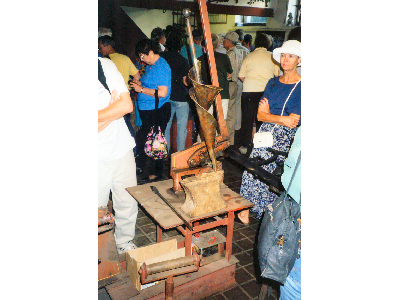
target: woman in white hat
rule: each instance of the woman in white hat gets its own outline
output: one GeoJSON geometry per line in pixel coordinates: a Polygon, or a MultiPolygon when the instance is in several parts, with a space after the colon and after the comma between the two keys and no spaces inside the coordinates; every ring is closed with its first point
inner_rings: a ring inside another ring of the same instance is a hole
{"type": "MultiPolygon", "coordinates": [[[[294,40],[288,40],[281,47],[273,50],[273,58],[280,63],[283,72],[283,76],[271,78],[267,84],[259,105],[257,116],[258,120],[264,122],[260,128],[259,132],[271,132],[273,137],[273,144],[271,148],[287,153],[298,127],[301,123],[300,119],[301,111],[301,76],[297,73],[296,68],[301,64],[301,43],[294,40]]],[[[264,211],[266,206],[276,200],[278,196],[270,191],[268,186],[263,182],[256,178],[249,172],[245,171],[242,178],[242,183],[240,193],[243,197],[255,204],[251,211],[257,213],[257,218],[260,219],[264,211]]],[[[272,153],[268,151],[266,147],[252,149],[251,157],[259,157],[266,159],[271,157],[272,153]]],[[[262,167],[270,173],[274,172],[278,163],[283,162],[285,158],[279,155],[277,161],[262,167]]],[[[245,210],[239,213],[238,217],[244,224],[248,224],[249,220],[249,210],[245,210]]]]}

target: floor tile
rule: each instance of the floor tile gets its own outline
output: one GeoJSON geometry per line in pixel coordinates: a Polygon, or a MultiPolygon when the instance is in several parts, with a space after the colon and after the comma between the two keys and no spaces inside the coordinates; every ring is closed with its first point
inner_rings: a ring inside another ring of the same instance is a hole
{"type": "Polygon", "coordinates": [[[219,293],[221,294],[214,295],[203,299],[204,300],[226,300],[226,299],[223,294],[219,293]]]}
{"type": "Polygon", "coordinates": [[[248,296],[247,296],[245,292],[241,290],[242,289],[238,286],[234,288],[233,288],[230,290],[223,292],[224,296],[228,299],[237,300],[245,300],[252,299],[248,296]]]}
{"type": "Polygon", "coordinates": [[[155,235],[156,230],[156,226],[153,222],[153,224],[150,224],[145,226],[139,227],[147,234],[154,233],[155,235]]]}
{"type": "Polygon", "coordinates": [[[256,283],[258,282],[254,279],[249,282],[242,285],[241,285],[244,290],[252,297],[254,298],[254,297],[258,296],[261,288],[261,283],[256,283]]]}
{"type": "Polygon", "coordinates": [[[246,252],[242,252],[234,256],[239,260],[239,264],[242,266],[246,266],[253,263],[254,259],[253,258],[253,251],[244,251],[246,252]]]}
{"type": "Polygon", "coordinates": [[[246,238],[235,242],[241,249],[245,250],[252,249],[253,245],[253,242],[250,240],[246,238]]]}
{"type": "Polygon", "coordinates": [[[253,276],[250,274],[242,267],[235,271],[235,279],[238,284],[241,285],[244,283],[255,279],[254,276],[253,276]]]}
{"type": "Polygon", "coordinates": [[[135,239],[134,237],[133,241],[137,247],[147,246],[148,245],[152,243],[146,236],[135,236],[135,239]]]}

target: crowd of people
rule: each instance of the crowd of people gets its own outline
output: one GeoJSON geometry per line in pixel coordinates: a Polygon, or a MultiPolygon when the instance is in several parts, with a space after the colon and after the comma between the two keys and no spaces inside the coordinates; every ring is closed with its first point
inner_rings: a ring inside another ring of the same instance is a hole
{"type": "MultiPolygon", "coordinates": [[[[145,173],[142,182],[147,183],[162,180],[164,159],[151,159],[143,151],[147,135],[156,123],[166,137],[169,154],[172,150],[171,128],[175,117],[177,126],[176,151],[184,150],[187,137],[187,124],[190,116],[195,117],[196,112],[191,108],[188,93],[190,85],[187,75],[194,62],[189,45],[184,43],[184,30],[178,26],[168,26],[165,30],[158,27],[153,29],[150,38],[140,40],[135,46],[135,53],[138,59],[133,63],[129,57],[116,52],[111,30],[104,28],[99,29],[98,46],[99,54],[98,117],[99,161],[98,165],[99,181],[99,208],[105,208],[111,193],[115,215],[115,238],[119,254],[137,247],[133,243],[137,213],[137,203],[124,188],[137,185],[137,174],[145,173]]],[[[252,137],[255,132],[271,132],[273,139],[272,148],[287,153],[301,123],[301,50],[300,28],[296,28],[281,47],[272,50],[273,41],[270,35],[258,33],[253,44],[253,37],[240,29],[222,34],[211,34],[219,85],[222,89],[221,96],[223,113],[228,130],[230,147],[244,155],[268,159],[272,154],[265,148],[254,148],[252,137]]],[[[252,210],[260,220],[267,206],[279,197],[263,182],[245,170],[243,175],[240,195],[255,204],[252,210]]],[[[204,84],[212,84],[202,30],[195,28],[192,32],[196,57],[201,63],[201,77],[204,84]]],[[[264,167],[269,172],[273,173],[279,163],[284,161],[285,157],[279,156],[277,161],[264,167]]],[[[238,213],[238,218],[245,224],[249,224],[249,209],[238,213]]]]}

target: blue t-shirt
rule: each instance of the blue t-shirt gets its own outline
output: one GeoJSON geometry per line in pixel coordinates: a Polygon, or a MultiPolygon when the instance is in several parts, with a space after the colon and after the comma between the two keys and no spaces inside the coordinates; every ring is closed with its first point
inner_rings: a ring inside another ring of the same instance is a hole
{"type": "MultiPolygon", "coordinates": [[[[281,115],[282,109],[287,98],[293,88],[296,84],[285,84],[280,82],[278,77],[274,77],[269,80],[264,91],[262,98],[267,97],[270,108],[270,113],[274,115],[281,115]]],[[[282,116],[288,116],[292,113],[297,114],[301,116],[301,81],[295,89],[287,102],[284,110],[282,116]]],[[[301,126],[301,117],[298,125],[301,126]]]]}
{"type": "MultiPolygon", "coordinates": [[[[170,102],[171,86],[171,71],[170,67],[164,58],[160,57],[153,65],[149,65],[147,66],[144,74],[141,78],[142,87],[152,89],[156,89],[160,86],[168,86],[168,92],[165,98],[159,98],[159,104],[158,109],[167,102],[170,102]]],[[[155,97],[147,95],[143,93],[138,93],[137,99],[138,105],[139,110],[155,110],[155,97]]]]}

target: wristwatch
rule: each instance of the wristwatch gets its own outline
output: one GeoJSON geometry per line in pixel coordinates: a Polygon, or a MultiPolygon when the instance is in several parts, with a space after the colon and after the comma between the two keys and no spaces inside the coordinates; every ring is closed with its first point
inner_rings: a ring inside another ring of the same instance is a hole
{"type": "Polygon", "coordinates": [[[140,93],[143,93],[143,88],[142,86],[140,93]]]}

